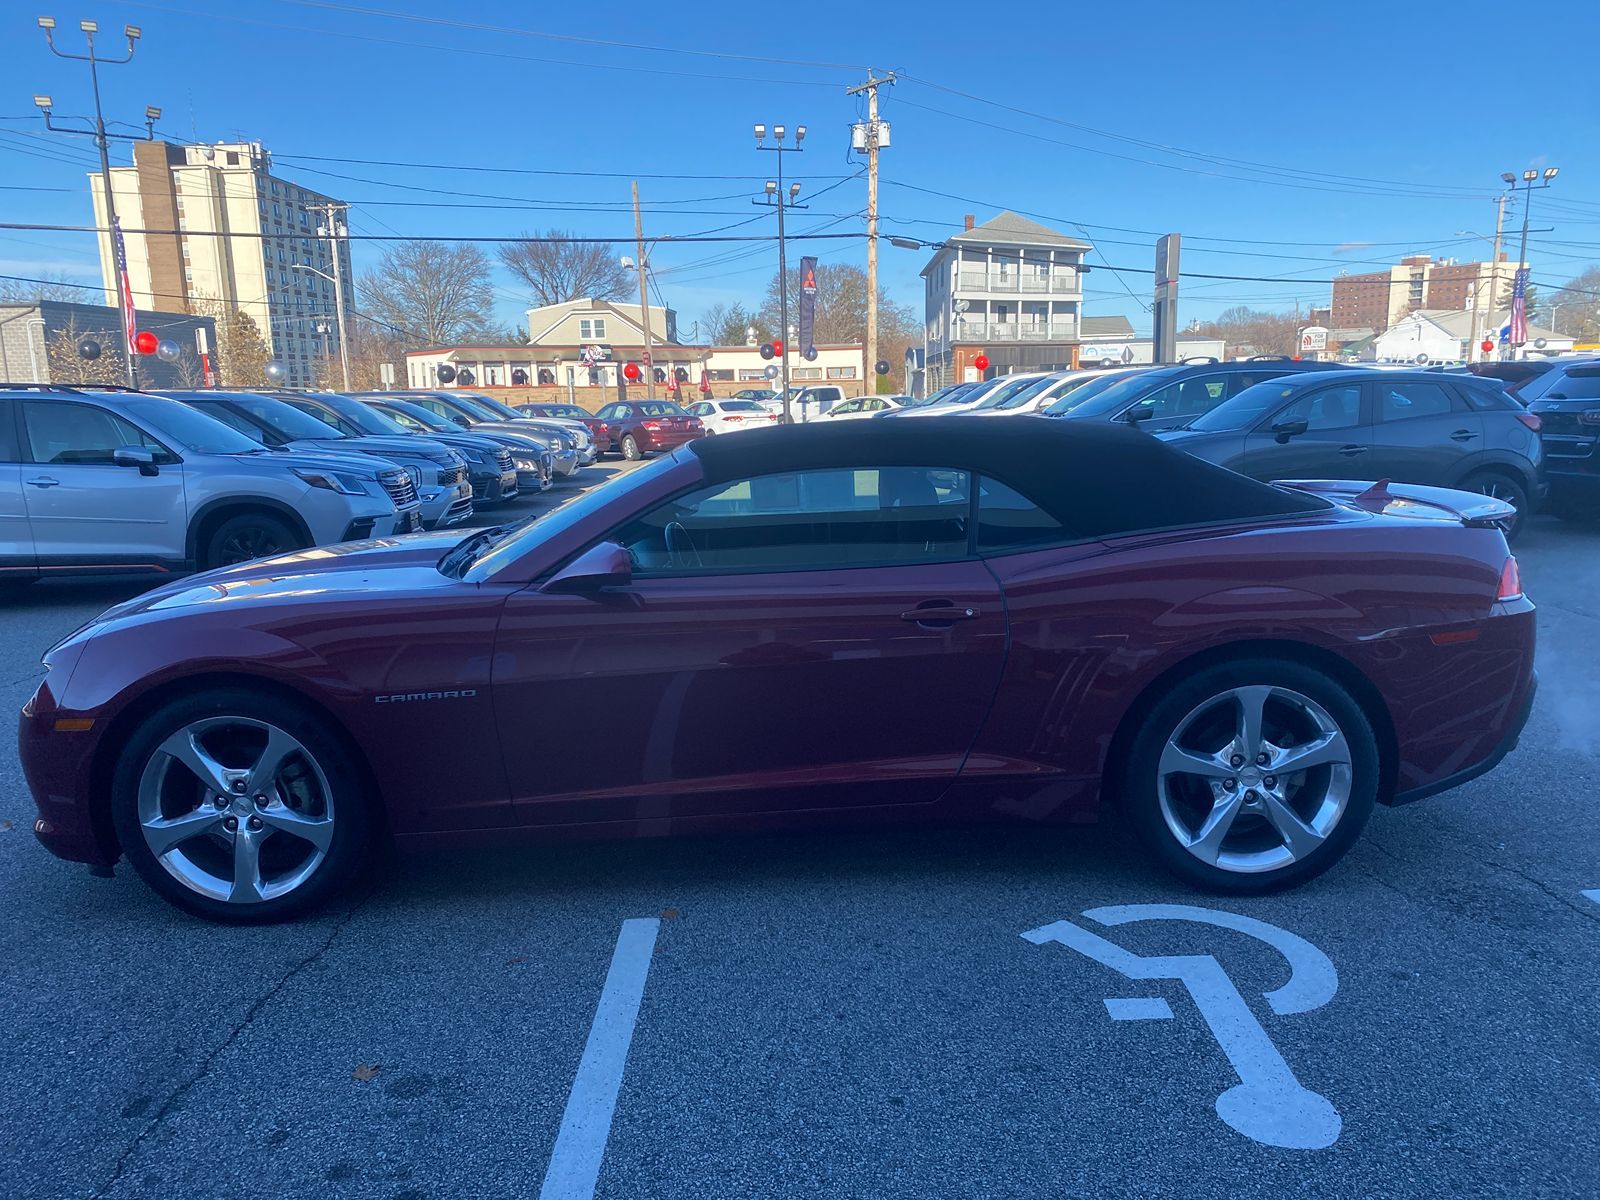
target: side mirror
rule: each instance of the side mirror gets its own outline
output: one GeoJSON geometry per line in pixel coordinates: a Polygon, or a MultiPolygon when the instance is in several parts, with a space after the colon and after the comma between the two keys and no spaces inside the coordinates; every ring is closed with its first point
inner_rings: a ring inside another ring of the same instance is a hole
{"type": "Polygon", "coordinates": [[[1149,419],[1155,414],[1152,407],[1140,404],[1130,409],[1126,415],[1126,420],[1131,424],[1137,424],[1149,419]]]}
{"type": "Polygon", "coordinates": [[[137,468],[142,476],[153,477],[159,475],[159,468],[156,464],[154,452],[144,447],[123,447],[114,450],[112,458],[114,465],[121,467],[137,468]]]}
{"type": "Polygon", "coordinates": [[[560,570],[543,585],[541,591],[548,594],[595,594],[607,588],[626,586],[631,582],[631,560],[625,548],[615,542],[602,542],[581,554],[560,570]]]}
{"type": "Polygon", "coordinates": [[[1271,427],[1272,432],[1276,435],[1276,441],[1280,444],[1287,444],[1292,437],[1305,434],[1309,429],[1309,421],[1303,417],[1274,423],[1271,427]]]}

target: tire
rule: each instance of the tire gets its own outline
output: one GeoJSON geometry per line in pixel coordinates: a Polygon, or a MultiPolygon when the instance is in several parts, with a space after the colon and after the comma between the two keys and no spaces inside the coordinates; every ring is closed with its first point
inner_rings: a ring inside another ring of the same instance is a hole
{"type": "Polygon", "coordinates": [[[304,548],[304,540],[281,518],[266,512],[251,512],[228,518],[212,534],[207,543],[202,570],[251,561],[304,548]]]}
{"type": "Polygon", "coordinates": [[[624,459],[628,461],[637,461],[643,458],[643,454],[633,435],[627,434],[621,439],[621,452],[624,459]]]}
{"type": "Polygon", "coordinates": [[[1286,660],[1250,658],[1202,669],[1167,689],[1145,718],[1132,741],[1122,777],[1121,799],[1130,823],[1155,858],[1175,875],[1199,889],[1234,895],[1262,894],[1301,885],[1331,867],[1353,844],[1371,814],[1377,794],[1381,764],[1375,736],[1359,704],[1342,685],[1321,671],[1286,660]],[[1302,770],[1269,774],[1273,760],[1314,745],[1331,731],[1336,735],[1319,754],[1329,760],[1302,770]],[[1240,721],[1248,698],[1260,698],[1257,747],[1241,760],[1240,721]],[[1213,819],[1223,838],[1215,843],[1203,836],[1213,819]],[[1272,755],[1263,767],[1255,754],[1272,755]],[[1181,769],[1203,764],[1204,772],[1181,769]]]}
{"type": "Polygon", "coordinates": [[[1519,514],[1504,530],[1508,542],[1512,541],[1526,525],[1526,518],[1530,513],[1528,493],[1523,484],[1512,475],[1497,471],[1481,471],[1468,476],[1460,485],[1462,490],[1475,492],[1503,500],[1513,505],[1519,514]]]}
{"type": "Polygon", "coordinates": [[[288,920],[316,908],[352,880],[368,856],[376,817],[360,772],[325,721],[298,704],[272,694],[229,688],[201,692],[170,702],[142,721],[120,752],[113,773],[110,814],[124,854],[145,882],[166,901],[195,916],[228,925],[288,920]],[[265,783],[248,777],[272,746],[287,748],[265,783]],[[255,871],[241,875],[239,856],[252,851],[255,871]],[[244,792],[222,791],[222,780],[244,787],[244,792]],[[242,851],[239,834],[250,837],[242,851]]]}

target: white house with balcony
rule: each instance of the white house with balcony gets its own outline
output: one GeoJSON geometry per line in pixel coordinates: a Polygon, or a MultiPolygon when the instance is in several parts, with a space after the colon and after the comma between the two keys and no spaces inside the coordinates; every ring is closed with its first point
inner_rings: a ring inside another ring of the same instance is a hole
{"type": "Polygon", "coordinates": [[[925,333],[926,387],[930,390],[971,379],[1015,372],[1073,368],[1078,365],[1082,296],[1083,256],[1093,247],[1007,210],[980,226],[968,215],[964,231],[948,239],[921,272],[925,285],[925,333]],[[982,371],[975,364],[981,354],[989,360],[982,371]]]}

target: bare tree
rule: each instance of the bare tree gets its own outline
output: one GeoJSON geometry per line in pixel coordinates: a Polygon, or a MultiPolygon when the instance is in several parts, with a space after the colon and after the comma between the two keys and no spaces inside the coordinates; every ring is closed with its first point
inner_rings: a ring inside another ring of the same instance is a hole
{"type": "Polygon", "coordinates": [[[80,327],[77,316],[73,316],[48,339],[46,350],[50,382],[61,384],[117,384],[126,382],[126,362],[120,346],[121,334],[113,329],[80,327]],[[79,344],[87,338],[99,346],[99,356],[89,359],[79,353],[79,344]]]}
{"type": "Polygon", "coordinates": [[[478,333],[491,319],[494,297],[489,257],[471,242],[452,245],[436,241],[419,240],[392,244],[376,268],[363,274],[360,283],[365,310],[383,322],[404,331],[406,338],[428,346],[447,345],[478,333]]]}
{"type": "Polygon", "coordinates": [[[706,344],[722,346],[741,346],[747,343],[747,330],[752,327],[756,328],[758,342],[770,340],[775,323],[769,326],[761,315],[736,302],[731,304],[722,303],[714,304],[703,312],[700,319],[700,337],[706,344]]]}
{"type": "Polygon", "coordinates": [[[10,280],[0,280],[0,303],[18,303],[31,304],[43,301],[89,303],[98,303],[99,286],[90,286],[73,283],[66,274],[59,272],[48,272],[36,281],[10,280]]]}
{"type": "MultiPolygon", "coordinates": [[[[636,285],[635,279],[621,264],[612,246],[558,242],[520,242],[503,244],[499,251],[500,262],[527,286],[536,305],[541,307],[578,299],[619,300],[628,298],[636,285]]],[[[552,228],[542,236],[553,239],[571,238],[576,235],[552,228]]]]}
{"type": "Polygon", "coordinates": [[[203,386],[204,380],[202,364],[197,354],[185,348],[173,365],[180,387],[187,390],[194,390],[203,386]]]}
{"type": "Polygon", "coordinates": [[[1241,355],[1259,354],[1292,355],[1298,353],[1299,322],[1293,313],[1254,310],[1246,306],[1234,306],[1223,311],[1212,321],[1198,322],[1190,328],[1199,336],[1223,339],[1229,351],[1241,355]]]}
{"type": "Polygon", "coordinates": [[[215,323],[214,374],[219,386],[228,387],[260,386],[266,384],[265,366],[271,357],[271,352],[253,319],[242,310],[230,307],[217,300],[197,299],[189,301],[188,310],[191,315],[210,317],[215,323]]]}
{"type": "MultiPolygon", "coordinates": [[[[865,343],[866,334],[867,287],[865,270],[852,264],[819,264],[816,273],[817,290],[814,341],[819,344],[865,343]]],[[[870,363],[865,366],[872,379],[868,390],[893,391],[893,378],[902,368],[906,350],[921,341],[921,329],[913,307],[891,300],[880,286],[878,301],[878,335],[880,355],[890,363],[890,375],[877,377],[870,363]]],[[[779,323],[779,287],[777,275],[770,281],[760,315],[767,326],[775,329],[779,323]]],[[[791,327],[798,324],[801,273],[797,267],[789,272],[788,310],[791,327]]]]}
{"type": "Polygon", "coordinates": [[[1575,337],[1579,343],[1600,342],[1600,266],[1590,266],[1567,282],[1564,290],[1557,293],[1553,302],[1560,307],[1552,312],[1552,326],[1563,335],[1575,337]]]}

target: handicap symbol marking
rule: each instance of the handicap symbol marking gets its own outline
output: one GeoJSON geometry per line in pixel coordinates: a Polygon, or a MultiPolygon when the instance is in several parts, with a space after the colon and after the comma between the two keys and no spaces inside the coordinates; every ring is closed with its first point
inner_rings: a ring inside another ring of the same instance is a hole
{"type": "MultiPolygon", "coordinates": [[[[1170,980],[1183,983],[1241,1082],[1219,1095],[1214,1105],[1220,1118],[1238,1133],[1264,1144],[1291,1149],[1321,1149],[1333,1145],[1342,1130],[1340,1114],[1324,1096],[1301,1085],[1221,964],[1211,955],[1143,957],[1071,921],[1059,921],[1020,935],[1036,945],[1057,941],[1132,980],[1170,980]]],[[[1185,921],[1235,930],[1267,943],[1282,954],[1292,968],[1288,982],[1264,996],[1273,1013],[1285,1015],[1309,1012],[1330,1002],[1338,987],[1337,971],[1324,953],[1303,938],[1265,922],[1229,912],[1184,905],[1152,904],[1104,907],[1085,911],[1082,916],[1107,927],[1147,921],[1185,921]]],[[[1114,1021],[1173,1019],[1170,1003],[1158,996],[1106,998],[1104,1005],[1114,1021]]]]}
{"type": "Polygon", "coordinates": [[[1588,889],[1582,891],[1582,895],[1600,905],[1600,889],[1588,889]]]}

